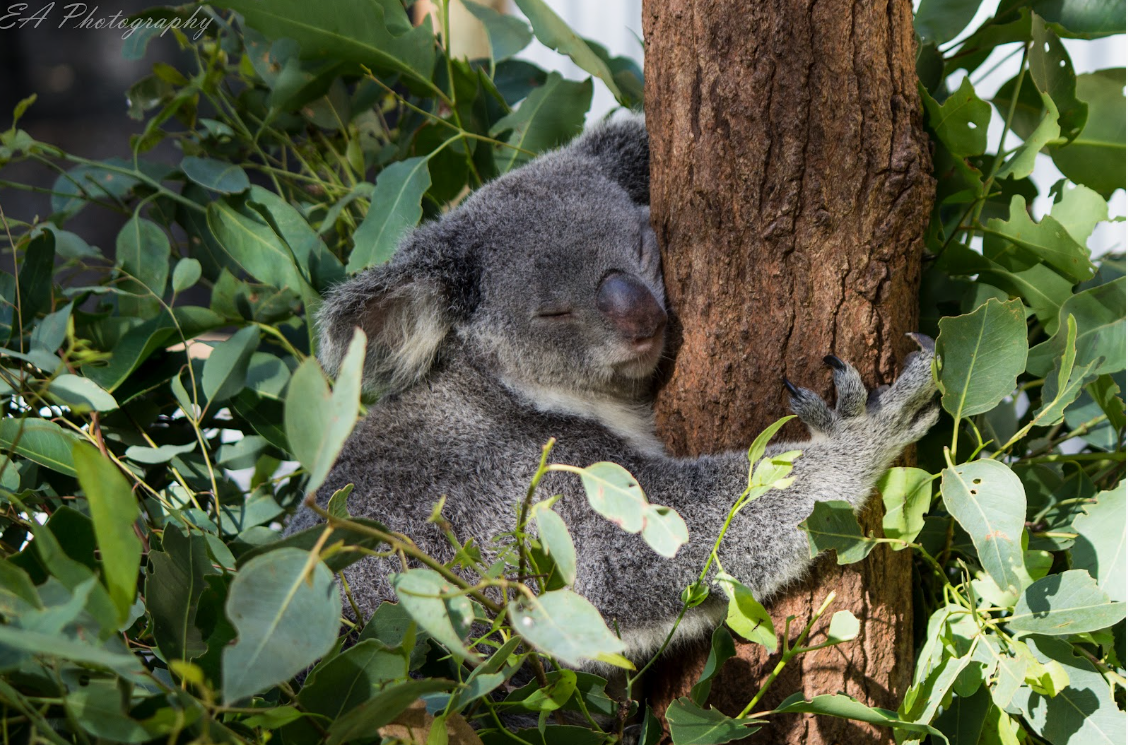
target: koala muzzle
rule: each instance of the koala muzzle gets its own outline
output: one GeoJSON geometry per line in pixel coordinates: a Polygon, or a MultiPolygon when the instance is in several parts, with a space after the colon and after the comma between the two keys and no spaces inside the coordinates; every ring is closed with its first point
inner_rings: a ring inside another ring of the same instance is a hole
{"type": "Polygon", "coordinates": [[[637,342],[653,339],[663,331],[667,322],[667,314],[648,287],[638,279],[622,273],[612,273],[602,280],[598,289],[595,306],[628,341],[637,342]]]}

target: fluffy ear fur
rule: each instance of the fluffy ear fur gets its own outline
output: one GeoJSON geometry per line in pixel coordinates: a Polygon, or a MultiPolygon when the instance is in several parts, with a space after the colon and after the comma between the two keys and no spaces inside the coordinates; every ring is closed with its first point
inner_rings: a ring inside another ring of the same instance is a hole
{"type": "Polygon", "coordinates": [[[649,205],[649,143],[644,116],[636,114],[599,124],[576,139],[567,149],[577,154],[594,158],[599,162],[601,170],[626,190],[635,203],[649,205]]]}
{"type": "Polygon", "coordinates": [[[318,357],[327,373],[336,376],[355,327],[361,327],[368,339],[363,379],[365,391],[385,393],[403,390],[422,378],[432,367],[442,345],[457,319],[468,313],[474,303],[476,280],[471,275],[475,265],[464,257],[456,257],[454,248],[441,238],[442,222],[421,227],[405,238],[391,263],[367,270],[330,290],[317,314],[319,337],[318,357]]]}

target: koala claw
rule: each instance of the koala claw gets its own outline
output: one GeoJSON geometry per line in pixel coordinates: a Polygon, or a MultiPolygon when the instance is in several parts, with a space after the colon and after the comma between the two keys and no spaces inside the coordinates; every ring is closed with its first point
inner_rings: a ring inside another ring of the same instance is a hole
{"type": "Polygon", "coordinates": [[[910,332],[905,334],[914,341],[921,349],[921,350],[929,355],[933,355],[935,352],[935,341],[929,336],[916,332],[910,332]]]}
{"type": "Polygon", "coordinates": [[[872,391],[867,390],[857,370],[834,355],[825,356],[824,362],[831,367],[837,393],[837,403],[833,409],[814,392],[784,381],[792,397],[791,408],[812,432],[825,435],[843,434],[861,427],[868,429],[875,427],[885,432],[885,436],[900,443],[913,442],[925,434],[938,418],[939,407],[935,400],[936,389],[932,379],[933,340],[923,334],[909,334],[921,349],[906,358],[903,372],[892,386],[884,385],[872,391]]]}

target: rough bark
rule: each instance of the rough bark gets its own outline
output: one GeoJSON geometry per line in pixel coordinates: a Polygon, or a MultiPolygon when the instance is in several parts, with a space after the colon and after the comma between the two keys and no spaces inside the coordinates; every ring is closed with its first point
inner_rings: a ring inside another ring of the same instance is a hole
{"type": "MultiPolygon", "coordinates": [[[[916,85],[910,1],[784,0],[644,0],[647,121],[651,136],[652,221],[661,241],[669,300],[674,316],[675,357],[658,399],[658,430],[674,453],[686,455],[744,447],[766,425],[788,412],[782,377],[831,395],[831,384],[821,358],[831,352],[855,364],[870,385],[891,382],[899,362],[912,346],[903,334],[915,328],[922,239],[934,192],[916,85]]],[[[838,568],[832,556],[819,560],[810,578],[772,601],[770,608],[779,630],[788,614],[798,617],[800,628],[830,590],[839,593],[834,609],[850,608],[863,622],[858,641],[800,657],[774,684],[765,708],[800,689],[808,696],[843,691],[873,705],[896,709],[912,671],[910,556],[881,547],[862,563],[838,568]]],[[[747,742],[867,743],[889,741],[888,732],[844,720],[789,715],[747,742]]],[[[710,703],[732,715],[743,708],[777,660],[755,645],[742,645],[714,685],[710,703]]],[[[649,693],[659,712],[676,696],[686,695],[702,668],[706,652],[699,648],[668,657],[650,683],[649,693]]],[[[880,506],[870,503],[862,525],[880,531],[880,506]]]]}

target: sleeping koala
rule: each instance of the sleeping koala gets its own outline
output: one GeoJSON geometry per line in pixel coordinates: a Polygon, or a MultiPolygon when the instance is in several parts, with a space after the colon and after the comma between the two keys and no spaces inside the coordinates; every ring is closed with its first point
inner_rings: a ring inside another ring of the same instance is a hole
{"type": "MultiPolygon", "coordinates": [[[[576,544],[579,571],[575,586],[619,630],[636,662],[658,648],[681,608],[680,592],[696,580],[731,505],[746,485],[748,464],[744,451],[682,459],[668,456],[654,434],[651,405],[654,372],[663,352],[666,314],[658,247],[648,220],[648,138],[641,118],[597,126],[562,149],[549,153],[481,188],[453,212],[410,233],[390,263],[368,270],[333,290],[320,310],[321,361],[334,374],[356,325],[369,337],[364,385],[382,395],[350,437],[318,498],[323,505],[335,490],[353,483],[350,510],[405,534],[440,561],[452,558],[451,545],[427,519],[440,495],[447,495],[445,514],[459,539],[487,548],[492,537],[513,528],[516,504],[537,468],[542,445],[556,437],[552,461],[581,466],[608,459],[633,473],[653,502],[677,509],[689,527],[690,541],[672,560],[662,560],[636,535],[626,533],[590,509],[577,477],[552,472],[542,481],[542,493],[564,495],[555,508],[566,522],[576,544]]],[[[808,567],[808,542],[797,526],[820,500],[845,500],[860,507],[880,475],[906,447],[924,434],[937,418],[930,339],[917,337],[924,351],[910,355],[900,378],[888,389],[868,395],[857,370],[828,356],[838,394],[833,410],[812,392],[789,385],[794,410],[814,433],[809,442],[772,445],[767,455],[800,448],[792,487],[768,493],[739,512],[719,552],[723,567],[764,599],[808,567]]],[[[394,596],[387,578],[399,565],[370,557],[345,572],[363,614],[394,596]]],[[[725,603],[715,596],[686,615],[677,638],[701,637],[724,618],[725,603]]],[[[290,529],[309,526],[317,518],[307,509],[290,529]]]]}

